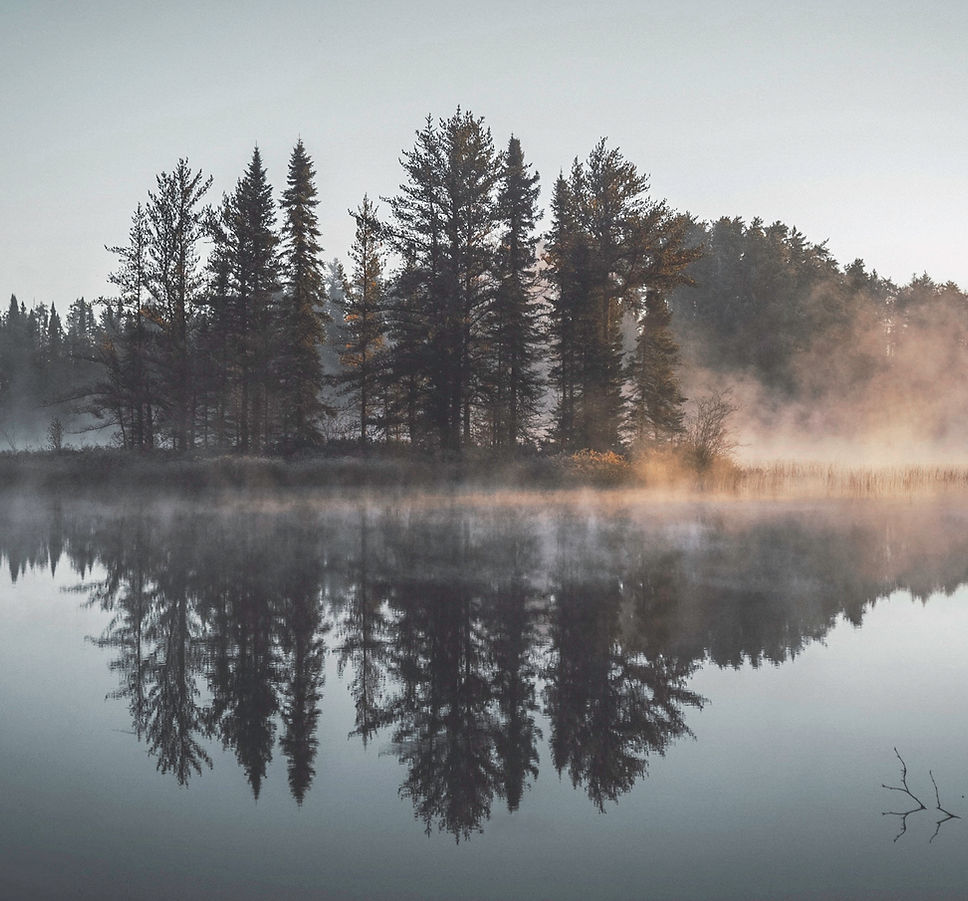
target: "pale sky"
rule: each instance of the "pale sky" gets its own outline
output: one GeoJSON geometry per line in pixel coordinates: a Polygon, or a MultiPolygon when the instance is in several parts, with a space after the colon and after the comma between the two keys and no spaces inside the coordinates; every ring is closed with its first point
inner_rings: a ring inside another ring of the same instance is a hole
{"type": "Polygon", "coordinates": [[[429,0],[150,2],[0,0],[0,306],[12,292],[29,304],[55,302],[62,312],[75,297],[111,293],[106,277],[116,263],[103,245],[125,243],[132,210],[154,182],[182,156],[215,178],[212,202],[235,185],[257,142],[278,197],[284,186],[288,156],[300,135],[315,162],[325,257],[345,259],[353,231],[347,210],[369,196],[394,194],[403,176],[398,159],[427,115],[449,116],[458,105],[486,119],[500,148],[514,132],[541,177],[544,209],[556,174],[605,136],[652,179],[652,194],[705,219],[727,215],[783,221],[828,246],[842,264],[862,256],[870,267],[901,282],[921,272],[968,287],[965,212],[968,189],[968,4],[962,2],[651,2],[647,0],[464,3],[429,0]]]}

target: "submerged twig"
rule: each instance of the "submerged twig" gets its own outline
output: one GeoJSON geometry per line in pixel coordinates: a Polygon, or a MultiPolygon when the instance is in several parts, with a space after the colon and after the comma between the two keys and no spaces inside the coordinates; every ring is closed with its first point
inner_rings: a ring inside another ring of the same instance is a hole
{"type": "Polygon", "coordinates": [[[934,786],[936,797],[936,809],[946,815],[936,822],[936,829],[929,842],[933,842],[934,838],[938,836],[942,824],[952,819],[961,819],[959,815],[954,814],[943,807],[941,803],[938,787],[931,770],[929,770],[929,775],[934,786]]]}
{"type": "MultiPolygon", "coordinates": [[[[892,841],[896,842],[906,831],[908,816],[917,812],[928,809],[921,799],[912,792],[907,781],[907,766],[895,746],[894,751],[901,765],[901,786],[893,786],[882,783],[882,788],[903,793],[910,797],[918,806],[906,811],[886,811],[881,814],[901,817],[901,829],[892,841]]],[[[961,819],[960,815],[954,814],[943,807],[941,803],[939,790],[933,772],[929,769],[929,775],[935,790],[936,804],[937,811],[945,815],[936,822],[936,830],[928,842],[933,842],[939,833],[942,825],[952,819],[961,819]]]]}
{"type": "Polygon", "coordinates": [[[902,786],[891,786],[882,783],[882,788],[901,792],[906,794],[914,800],[920,806],[916,809],[927,809],[923,803],[910,789],[907,783],[907,767],[901,756],[895,746],[894,751],[901,764],[902,786]]]}

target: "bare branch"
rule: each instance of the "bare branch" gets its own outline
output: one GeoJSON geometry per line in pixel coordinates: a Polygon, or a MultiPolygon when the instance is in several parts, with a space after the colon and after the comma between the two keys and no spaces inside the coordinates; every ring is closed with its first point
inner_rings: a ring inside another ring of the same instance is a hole
{"type": "Polygon", "coordinates": [[[910,789],[907,782],[907,767],[895,746],[894,751],[901,765],[901,786],[892,786],[882,783],[883,788],[903,793],[909,796],[918,806],[907,811],[890,811],[882,812],[883,815],[901,816],[901,829],[892,841],[896,842],[906,831],[907,825],[907,817],[914,813],[927,809],[923,803],[910,789]]]}
{"type": "MultiPolygon", "coordinates": [[[[882,788],[903,793],[910,797],[918,806],[906,811],[889,811],[883,812],[881,814],[901,817],[901,829],[892,841],[896,842],[906,831],[908,815],[929,809],[911,790],[907,781],[907,766],[895,746],[894,750],[901,766],[901,786],[893,786],[882,783],[882,788]]],[[[936,828],[928,842],[933,842],[939,833],[942,825],[952,819],[961,819],[960,815],[953,814],[942,806],[938,786],[931,770],[928,771],[935,793],[937,811],[945,815],[936,822],[936,828]]]]}
{"type": "Polygon", "coordinates": [[[933,842],[940,831],[941,826],[946,822],[952,819],[960,819],[960,816],[952,813],[943,807],[940,801],[939,790],[932,771],[929,769],[929,775],[934,786],[936,798],[936,806],[937,810],[946,815],[936,822],[936,829],[929,842],[933,842]]]}

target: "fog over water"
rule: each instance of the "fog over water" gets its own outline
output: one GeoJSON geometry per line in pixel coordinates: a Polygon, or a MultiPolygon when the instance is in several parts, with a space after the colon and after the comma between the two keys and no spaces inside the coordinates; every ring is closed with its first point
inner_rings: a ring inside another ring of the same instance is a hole
{"type": "Polygon", "coordinates": [[[488,496],[294,504],[286,510],[243,504],[205,509],[187,504],[110,505],[35,498],[7,505],[0,527],[4,580],[3,698],[5,795],[17,801],[0,820],[14,885],[53,898],[59,883],[38,864],[50,841],[28,824],[49,807],[63,842],[92,817],[112,824],[82,877],[69,860],[60,872],[93,898],[112,884],[114,854],[143,857],[131,897],[195,896],[227,886],[288,885],[296,897],[320,889],[321,865],[331,880],[322,896],[399,897],[420,883],[429,897],[550,895],[619,897],[651,887],[656,897],[746,896],[796,885],[795,897],[859,896],[862,883],[878,895],[911,878],[925,847],[940,855],[922,887],[926,897],[945,897],[963,875],[961,820],[937,825],[933,807],[905,817],[888,785],[901,785],[896,745],[918,798],[933,797],[929,768],[951,813],[963,815],[965,726],[962,721],[968,514],[953,501],[649,503],[577,493],[526,506],[488,496]],[[593,886],[567,860],[579,839],[589,868],[615,876],[609,888],[593,886]],[[364,864],[352,836],[365,844],[390,840],[406,854],[364,864]],[[227,870],[212,865],[192,836],[201,828],[232,862],[227,870]],[[182,851],[150,840],[159,816],[179,826],[182,851]],[[297,864],[282,847],[314,838],[322,850],[297,864]],[[494,869],[494,855],[535,867],[543,876],[494,869]],[[203,875],[192,889],[179,874],[160,875],[174,860],[203,875]],[[123,786],[108,811],[96,785],[114,779],[123,786]],[[789,825],[782,843],[761,831],[772,816],[789,825]],[[850,856],[832,842],[847,827],[858,830],[850,856]],[[48,765],[73,774],[74,792],[44,774],[48,765]],[[137,819],[140,805],[149,817],[136,834],[113,823],[137,819]],[[644,828],[650,850],[622,851],[644,828]],[[824,839],[827,816],[843,822],[824,839]],[[256,862],[255,834],[269,857],[256,862]]]}

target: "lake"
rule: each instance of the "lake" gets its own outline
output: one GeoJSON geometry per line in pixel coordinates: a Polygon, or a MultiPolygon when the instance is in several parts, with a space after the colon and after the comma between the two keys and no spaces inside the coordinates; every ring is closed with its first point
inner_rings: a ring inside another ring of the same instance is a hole
{"type": "Polygon", "coordinates": [[[0,514],[0,898],[963,898],[968,892],[968,506],[960,500],[658,503],[631,494],[576,494],[287,498],[258,504],[122,503],[8,496],[0,514]]]}

